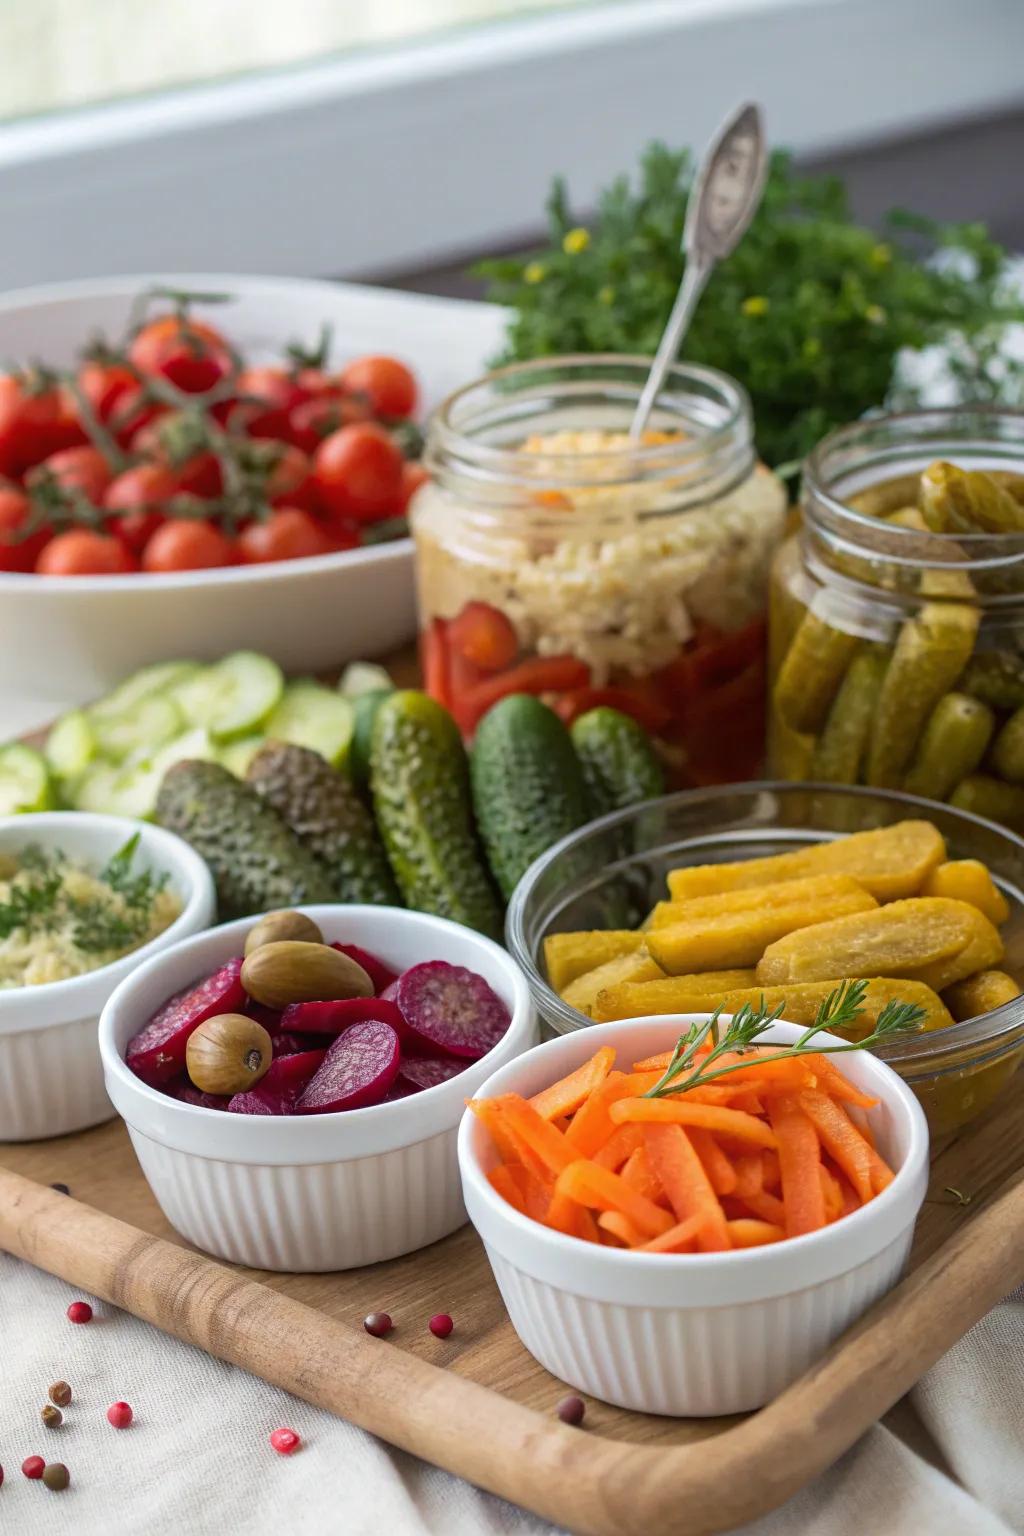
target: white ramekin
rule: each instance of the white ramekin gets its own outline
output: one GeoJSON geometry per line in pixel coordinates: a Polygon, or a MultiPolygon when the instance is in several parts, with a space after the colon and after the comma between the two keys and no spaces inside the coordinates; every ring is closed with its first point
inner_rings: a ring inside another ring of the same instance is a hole
{"type": "MultiPolygon", "coordinates": [[[[852,1082],[881,1101],[868,1115],[880,1150],[897,1172],[893,1183],[867,1206],[824,1230],[771,1246],[721,1254],[655,1255],[597,1246],[560,1234],[520,1214],[493,1190],[485,1175],[498,1157],[482,1124],[467,1110],[459,1134],[459,1158],[467,1210],[482,1240],[513,1325],[524,1347],[552,1374],[599,1399],[637,1411],[682,1417],[730,1414],[759,1408],[807,1369],[854,1320],[895,1284],[905,1265],[928,1178],[928,1131],[918,1100],[889,1067],[865,1051],[844,1055],[841,1067],[852,1082]]],[[[617,1047],[620,1066],[669,1048],[697,1015],[680,1015],[596,1025],[541,1045],[492,1075],[477,1091],[481,1097],[514,1091],[528,1097],[577,1067],[603,1044],[617,1047]]],[[[801,1030],[780,1022],[764,1038],[792,1040],[801,1030]]]]}
{"type": "Polygon", "coordinates": [[[0,851],[12,854],[31,842],[99,869],[135,833],[139,833],[138,867],[168,872],[169,886],[183,904],[181,914],[163,933],[119,961],[74,978],[26,988],[0,989],[0,1142],[31,1140],[71,1133],[111,1118],[114,1112],[106,1094],[97,1041],[97,1022],[105,1001],[124,977],[162,950],[208,926],[215,914],[215,888],[206,864],[185,841],[161,828],[120,818],[92,814],[55,812],[0,818],[0,851]]]}
{"type": "Polygon", "coordinates": [[[434,1242],[465,1223],[455,1144],[464,1102],[492,1072],[529,1047],[536,1039],[536,1021],[524,976],[504,950],[479,934],[440,918],[388,907],[317,905],[301,908],[318,923],[327,941],[351,942],[372,951],[397,972],[424,960],[445,960],[482,974],[511,1011],[511,1026],[500,1044],[454,1079],[398,1101],[337,1114],[250,1118],[182,1103],[144,1084],[124,1064],[125,1045],[164,1000],[238,954],[255,919],[242,919],[189,940],[134,972],[111,997],[100,1022],[100,1042],[108,1094],[125,1121],[142,1169],[165,1215],[178,1232],[209,1253],[257,1268],[291,1272],[340,1270],[386,1260],[434,1242]]]}

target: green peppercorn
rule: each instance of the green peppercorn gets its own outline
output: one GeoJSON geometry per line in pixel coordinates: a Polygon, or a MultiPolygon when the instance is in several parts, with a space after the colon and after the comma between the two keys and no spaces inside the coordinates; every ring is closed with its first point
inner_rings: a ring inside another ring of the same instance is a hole
{"type": "Polygon", "coordinates": [[[47,1404],[41,1409],[41,1419],[45,1426],[50,1429],[56,1429],[63,1423],[63,1417],[60,1411],[57,1407],[47,1404]]]}
{"type": "Polygon", "coordinates": [[[53,1491],[60,1491],[67,1488],[70,1480],[70,1475],[66,1465],[59,1463],[53,1463],[46,1466],[42,1474],[42,1480],[47,1488],[53,1491]]]}
{"type": "Polygon", "coordinates": [[[50,1386],[48,1393],[51,1402],[61,1408],[67,1407],[72,1399],[72,1390],[69,1384],[63,1380],[59,1380],[50,1386]]]}

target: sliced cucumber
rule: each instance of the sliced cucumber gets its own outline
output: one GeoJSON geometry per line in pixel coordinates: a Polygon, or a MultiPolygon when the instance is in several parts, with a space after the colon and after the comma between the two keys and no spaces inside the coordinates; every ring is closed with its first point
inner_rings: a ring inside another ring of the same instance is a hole
{"type": "Polygon", "coordinates": [[[98,751],[96,736],[86,712],[76,709],[61,717],[50,730],[45,747],[45,754],[50,770],[62,781],[73,781],[87,769],[98,751]]]}
{"type": "Polygon", "coordinates": [[[172,688],[171,694],[189,725],[206,729],[217,739],[224,740],[253,733],[280,702],[284,689],[284,679],[280,668],[272,660],[256,653],[241,651],[227,657],[172,688]]]}
{"type": "Polygon", "coordinates": [[[154,813],[158,791],[167,769],[177,762],[187,759],[213,760],[215,748],[208,732],[198,729],[182,734],[151,755],[139,756],[121,765],[103,762],[97,763],[84,774],[75,786],[75,804],[77,809],[150,820],[154,813]]]}
{"type": "Polygon", "coordinates": [[[377,664],[360,661],[355,661],[347,665],[338,683],[338,691],[345,697],[353,700],[365,693],[380,690],[394,691],[395,685],[389,673],[384,667],[377,664]]]}
{"type": "Polygon", "coordinates": [[[227,744],[220,749],[217,755],[218,760],[238,778],[244,778],[250,763],[256,754],[266,742],[266,736],[255,734],[239,738],[227,744]]]}
{"type": "Polygon", "coordinates": [[[203,670],[199,663],[191,661],[172,661],[149,665],[132,674],[102,699],[92,706],[91,714],[123,714],[132,710],[143,700],[159,694],[163,694],[180,685],[203,670]]]}
{"type": "Polygon", "coordinates": [[[265,734],[272,739],[307,747],[317,752],[335,767],[343,767],[347,760],[353,731],[353,712],[351,702],[337,693],[309,680],[289,684],[279,704],[265,724],[265,734]]]}
{"type": "Polygon", "coordinates": [[[42,811],[51,808],[55,802],[54,790],[46,760],[40,752],[18,743],[0,746],[0,816],[42,811]]]}
{"type": "Polygon", "coordinates": [[[119,713],[98,712],[92,715],[92,727],[99,752],[107,758],[120,762],[135,754],[149,756],[182,733],[184,723],[180,711],[170,697],[154,694],[142,698],[129,708],[119,713]]]}

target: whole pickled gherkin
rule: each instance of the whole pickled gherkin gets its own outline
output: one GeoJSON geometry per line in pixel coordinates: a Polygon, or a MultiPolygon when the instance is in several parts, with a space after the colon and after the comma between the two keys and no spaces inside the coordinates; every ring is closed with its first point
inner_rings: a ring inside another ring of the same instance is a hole
{"type": "Polygon", "coordinates": [[[847,498],[847,504],[862,515],[879,518],[887,516],[897,509],[916,503],[919,490],[919,476],[915,473],[908,473],[878,482],[847,498]]]}
{"type": "Polygon", "coordinates": [[[888,655],[884,648],[871,646],[860,651],[852,660],[831,708],[825,725],[812,753],[809,775],[813,779],[844,784],[857,784],[869,739],[876,706],[888,663],[888,655]]]}
{"type": "Polygon", "coordinates": [[[964,693],[951,691],[941,698],[935,707],[918,744],[913,763],[903,785],[907,791],[935,800],[944,800],[959,782],[973,773],[980,763],[991,739],[995,724],[993,712],[982,702],[964,693]]]}
{"type": "Polygon", "coordinates": [[[938,700],[954,686],[971,656],[980,620],[977,608],[963,603],[926,603],[917,615],[903,623],[880,692],[872,736],[868,751],[866,782],[873,787],[899,788],[925,725],[938,700]]]}
{"type": "Polygon", "coordinates": [[[949,803],[956,808],[1005,825],[1015,830],[1024,830],[1024,788],[1005,783],[988,775],[974,774],[961,781],[949,798],[949,803]]]}
{"type": "Polygon", "coordinates": [[[1000,650],[972,656],[961,680],[963,690],[995,709],[1012,711],[1024,706],[1024,656],[1010,650],[1000,650]]]}
{"type": "Polygon", "coordinates": [[[992,752],[992,765],[1001,777],[1015,784],[1024,783],[1024,706],[1016,711],[1002,727],[995,740],[992,752]]]}
{"type": "Polygon", "coordinates": [[[838,688],[860,643],[858,637],[833,627],[809,609],[799,625],[780,668],[774,689],[775,706],[783,722],[793,731],[804,734],[817,732],[823,724],[838,688]]]}
{"type": "Polygon", "coordinates": [[[930,464],[920,477],[920,503],[926,523],[935,533],[971,532],[1007,533],[1024,531],[1024,506],[989,474],[980,470],[966,470],[942,460],[930,464]]]}

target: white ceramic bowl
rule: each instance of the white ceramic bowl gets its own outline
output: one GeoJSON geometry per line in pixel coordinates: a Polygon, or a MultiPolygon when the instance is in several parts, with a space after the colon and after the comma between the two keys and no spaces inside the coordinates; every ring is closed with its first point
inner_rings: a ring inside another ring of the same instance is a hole
{"type": "MultiPolygon", "coordinates": [[[[18,731],[44,723],[58,710],[101,694],[133,667],[186,654],[210,661],[238,647],[265,651],[289,671],[323,671],[353,658],[380,654],[410,639],[416,630],[411,540],[281,564],[169,575],[63,579],[0,573],[0,696],[19,701],[18,731]],[[132,636],[126,661],[125,636],[132,636]]],[[[0,296],[0,358],[70,364],[79,348],[98,331],[114,339],[123,331],[134,297],[153,284],[234,295],[232,304],[196,307],[196,314],[211,319],[255,362],[277,360],[290,341],[314,341],[323,323],[333,326],[333,366],[362,353],[392,353],[411,364],[421,384],[421,416],[461,383],[480,374],[499,344],[505,319],[494,306],[328,282],[218,274],[146,274],[26,289],[0,296]]]]}
{"type": "MultiPolygon", "coordinates": [[[[485,1175],[498,1157],[482,1124],[468,1111],[459,1130],[459,1156],[466,1207],[484,1245],[515,1330],[527,1350],[551,1373],[597,1398],[634,1410],[673,1416],[710,1416],[752,1410],[764,1404],[805,1371],[853,1321],[897,1282],[909,1254],[914,1226],[928,1183],[928,1132],[916,1098],[889,1067],[865,1051],[844,1055],[841,1068],[852,1082],[881,1101],[869,1116],[879,1149],[897,1172],[893,1183],[867,1206],[823,1230],[767,1247],[716,1254],[661,1255],[635,1253],[583,1243],[520,1215],[493,1190],[485,1175]]],[[[513,1091],[528,1097],[577,1067],[603,1044],[615,1046],[626,1064],[668,1048],[699,1014],[596,1025],[541,1045],[497,1072],[478,1088],[478,1097],[513,1091]]],[[[790,1041],[801,1031],[780,1022],[764,1038],[790,1041]]]]}
{"type": "Polygon", "coordinates": [[[167,998],[240,953],[254,918],[229,923],[184,943],[133,973],[113,994],[101,1018],[100,1042],[108,1093],[125,1121],[143,1171],[167,1219],[182,1235],[211,1254],[258,1268],[294,1272],[347,1269],[392,1258],[434,1242],[465,1223],[455,1140],[465,1101],[491,1073],[534,1043],[538,1029],[524,976],[499,945],[453,922],[411,911],[375,906],[314,905],[302,908],[318,923],[327,941],[351,942],[373,952],[397,972],[425,960],[445,960],[480,973],[510,1009],[511,1025],[501,1043],[455,1078],[396,1102],[331,1115],[250,1117],[184,1104],[146,1085],[124,1065],[126,1043],[167,998]]]}
{"type": "Polygon", "coordinates": [[[216,913],[213,881],[205,862],[179,837],[158,827],[119,818],[83,813],[41,813],[0,819],[0,852],[13,854],[30,842],[66,854],[69,858],[99,869],[137,831],[140,838],[136,859],[138,867],[169,873],[169,887],[183,904],[181,914],[163,933],[122,959],[78,977],[26,988],[0,989],[0,1142],[30,1140],[70,1133],[112,1118],[113,1110],[105,1091],[97,1039],[97,1022],[104,1004],[120,981],[157,953],[209,925],[216,913]]]}

